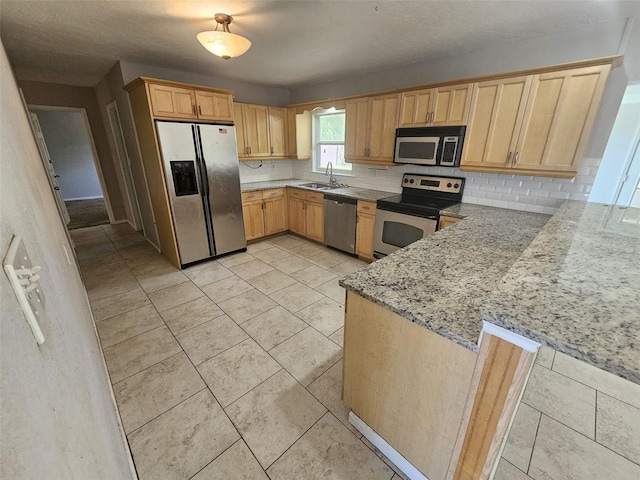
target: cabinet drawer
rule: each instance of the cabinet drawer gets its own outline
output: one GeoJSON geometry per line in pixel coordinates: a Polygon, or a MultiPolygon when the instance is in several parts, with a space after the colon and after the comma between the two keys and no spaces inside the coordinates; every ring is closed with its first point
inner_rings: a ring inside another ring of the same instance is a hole
{"type": "Polygon", "coordinates": [[[262,198],[265,200],[279,198],[283,197],[285,192],[284,189],[272,189],[270,190],[266,190],[262,191],[262,198]]]}
{"type": "Polygon", "coordinates": [[[260,200],[262,200],[262,192],[260,191],[252,191],[250,192],[243,192],[242,195],[242,202],[245,203],[250,202],[254,202],[260,200]]]}
{"type": "Polygon", "coordinates": [[[358,201],[357,204],[357,212],[363,214],[375,215],[376,209],[376,203],[364,201],[358,201]]]}
{"type": "Polygon", "coordinates": [[[307,201],[318,203],[323,203],[324,199],[324,194],[315,192],[304,192],[306,193],[306,197],[305,197],[307,201]]]}
{"type": "Polygon", "coordinates": [[[305,191],[303,190],[290,188],[289,187],[288,192],[289,197],[304,200],[305,198],[305,191]]]}

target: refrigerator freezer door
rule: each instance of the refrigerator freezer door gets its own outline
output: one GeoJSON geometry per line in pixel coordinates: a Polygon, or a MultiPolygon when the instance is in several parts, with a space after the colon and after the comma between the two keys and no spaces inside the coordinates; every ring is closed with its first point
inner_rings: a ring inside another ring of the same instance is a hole
{"type": "Polygon", "coordinates": [[[220,255],[242,249],[246,247],[243,217],[235,127],[231,126],[211,125],[200,124],[197,128],[200,132],[201,146],[209,184],[209,206],[211,213],[214,235],[215,255],[220,255]]]}
{"type": "Polygon", "coordinates": [[[186,264],[212,256],[207,231],[203,201],[201,180],[196,155],[196,149],[192,124],[169,122],[156,122],[163,161],[168,194],[170,203],[180,259],[182,265],[186,264]]]}

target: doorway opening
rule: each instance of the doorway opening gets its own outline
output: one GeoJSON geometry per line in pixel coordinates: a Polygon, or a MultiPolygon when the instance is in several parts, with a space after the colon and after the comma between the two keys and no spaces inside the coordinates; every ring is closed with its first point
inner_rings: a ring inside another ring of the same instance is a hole
{"type": "Polygon", "coordinates": [[[48,172],[52,179],[61,209],[69,230],[113,223],[114,219],[97,156],[85,109],[75,108],[45,107],[30,107],[32,122],[37,123],[34,127],[40,148],[44,161],[49,163],[48,172]]]}

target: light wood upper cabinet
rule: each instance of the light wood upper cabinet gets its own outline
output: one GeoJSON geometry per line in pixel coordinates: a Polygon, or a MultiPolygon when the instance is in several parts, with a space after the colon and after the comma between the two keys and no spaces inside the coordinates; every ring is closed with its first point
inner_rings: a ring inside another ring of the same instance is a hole
{"type": "Polygon", "coordinates": [[[195,95],[198,118],[202,120],[214,120],[228,121],[233,118],[233,104],[231,95],[222,94],[213,92],[195,90],[195,95]]]}
{"type": "Polygon", "coordinates": [[[470,117],[464,142],[461,164],[465,166],[501,167],[507,168],[512,159],[517,141],[517,137],[524,113],[528,93],[530,88],[531,78],[527,76],[476,83],[474,86],[470,117]]]}
{"type": "Polygon", "coordinates": [[[191,89],[175,87],[166,85],[150,84],[149,89],[153,115],[160,117],[167,117],[185,119],[197,119],[195,107],[195,92],[191,89]]]}
{"type": "Polygon", "coordinates": [[[467,125],[473,84],[463,84],[402,92],[399,127],[407,127],[462,125],[467,125]]]}
{"type": "Polygon", "coordinates": [[[397,128],[400,97],[399,93],[372,97],[359,98],[346,101],[345,161],[353,163],[378,164],[392,165],[395,140],[395,129],[397,128]]]}
{"type": "MultiPolygon", "coordinates": [[[[233,106],[238,146],[239,158],[244,159],[264,159],[268,157],[273,159],[298,158],[297,152],[298,146],[297,120],[295,110],[276,107],[233,102],[233,106]]],[[[310,124],[309,126],[309,139],[310,137],[310,124]]]]}
{"type": "Polygon", "coordinates": [[[270,153],[273,156],[278,156],[282,157],[286,155],[285,148],[285,130],[286,126],[285,109],[277,107],[268,107],[269,125],[270,153]]]}
{"type": "Polygon", "coordinates": [[[185,119],[203,121],[217,121],[227,123],[233,123],[231,91],[220,91],[192,88],[186,85],[182,87],[172,82],[163,83],[159,80],[152,80],[148,85],[153,116],[168,119],[185,119]]]}
{"type": "Polygon", "coordinates": [[[474,87],[471,113],[465,141],[461,166],[463,170],[486,171],[565,177],[569,178],[576,175],[579,162],[583,156],[601,99],[605,83],[610,69],[610,64],[477,83],[474,87]]]}
{"type": "Polygon", "coordinates": [[[513,168],[529,170],[566,171],[575,174],[580,160],[583,156],[598,109],[610,67],[607,65],[534,75],[533,78],[521,129],[515,151],[517,156],[514,160],[513,168]]]}

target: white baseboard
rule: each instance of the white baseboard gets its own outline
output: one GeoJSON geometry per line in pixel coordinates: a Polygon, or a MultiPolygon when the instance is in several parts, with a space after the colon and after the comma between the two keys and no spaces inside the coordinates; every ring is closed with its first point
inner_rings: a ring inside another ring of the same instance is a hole
{"type": "Polygon", "coordinates": [[[87,200],[98,199],[104,199],[104,197],[102,196],[89,196],[85,197],[81,197],[67,198],[62,199],[65,201],[87,200]]]}
{"type": "Polygon", "coordinates": [[[361,419],[351,411],[349,414],[349,422],[361,433],[393,463],[400,470],[411,480],[430,480],[424,475],[388,443],[361,419]]]}

